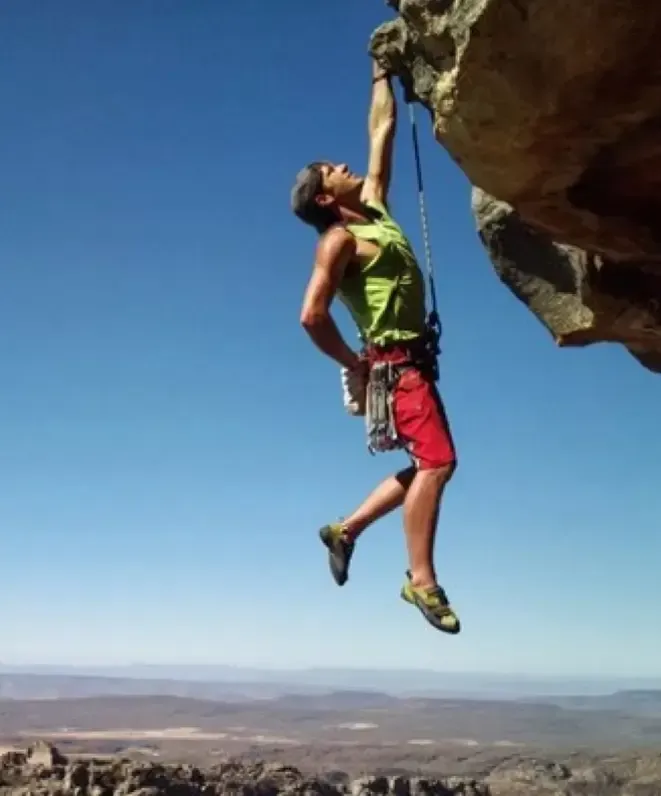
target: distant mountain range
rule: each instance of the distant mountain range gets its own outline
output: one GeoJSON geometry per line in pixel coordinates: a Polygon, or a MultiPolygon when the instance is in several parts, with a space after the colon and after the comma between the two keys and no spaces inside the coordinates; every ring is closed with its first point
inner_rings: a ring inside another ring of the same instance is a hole
{"type": "Polygon", "coordinates": [[[619,691],[611,694],[595,696],[574,696],[554,698],[546,698],[544,701],[569,710],[605,711],[613,711],[625,713],[630,715],[654,717],[661,716],[661,689],[655,690],[631,690],[619,691]]]}
{"type": "MultiPolygon", "coordinates": [[[[449,696],[465,698],[486,697],[494,699],[557,698],[612,698],[615,693],[633,691],[642,694],[661,690],[661,678],[547,678],[518,675],[442,672],[428,670],[344,669],[319,668],[275,670],[226,666],[136,664],[124,666],[59,666],[49,665],[13,666],[0,664],[0,696],[22,698],[32,689],[63,689],[68,696],[100,693],[141,694],[163,693],[204,698],[270,698],[283,694],[320,694],[335,690],[359,690],[399,696],[449,696]]],[[[576,707],[589,707],[584,701],[576,707]]]]}
{"type": "Polygon", "coordinates": [[[0,700],[57,700],[99,697],[169,697],[235,704],[268,700],[274,709],[285,705],[287,709],[342,710],[400,709],[405,702],[419,710],[426,704],[455,704],[461,702],[485,702],[500,701],[552,707],[574,712],[603,711],[637,717],[661,718],[661,689],[633,689],[601,694],[577,694],[559,695],[544,692],[528,695],[509,694],[503,689],[494,693],[487,688],[480,690],[477,686],[472,690],[422,689],[416,678],[418,688],[391,692],[374,688],[346,688],[308,684],[293,680],[277,682],[241,681],[213,681],[100,675],[14,672],[0,672],[0,700]]]}

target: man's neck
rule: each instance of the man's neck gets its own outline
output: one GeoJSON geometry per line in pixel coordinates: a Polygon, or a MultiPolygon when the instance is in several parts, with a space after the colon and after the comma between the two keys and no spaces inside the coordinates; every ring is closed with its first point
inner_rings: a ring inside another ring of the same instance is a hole
{"type": "Polygon", "coordinates": [[[349,205],[344,205],[338,209],[343,221],[347,223],[366,223],[370,221],[369,217],[366,214],[362,202],[358,201],[349,205]]]}

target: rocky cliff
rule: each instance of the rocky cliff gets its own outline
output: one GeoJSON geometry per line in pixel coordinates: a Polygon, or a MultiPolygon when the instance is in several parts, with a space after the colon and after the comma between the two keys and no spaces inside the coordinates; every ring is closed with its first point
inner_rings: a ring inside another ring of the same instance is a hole
{"type": "Polygon", "coordinates": [[[141,762],[117,758],[69,760],[51,745],[39,742],[24,752],[9,752],[0,757],[0,793],[4,796],[146,796],[277,796],[284,793],[293,796],[510,796],[626,796],[657,796],[661,791],[661,756],[640,757],[635,763],[618,764],[617,758],[611,758],[610,765],[598,768],[581,766],[574,769],[559,763],[529,761],[523,765],[507,761],[498,766],[481,781],[455,777],[444,779],[368,776],[350,781],[340,782],[319,776],[307,776],[291,765],[227,760],[205,770],[194,766],[141,762]]]}
{"type": "Polygon", "coordinates": [[[502,281],[531,309],[560,345],[582,345],[603,341],[623,343],[647,368],[661,372],[661,46],[661,4],[594,0],[390,0],[399,16],[374,31],[370,51],[401,78],[410,94],[430,110],[436,139],[447,149],[474,186],[473,207],[479,234],[502,281]]]}

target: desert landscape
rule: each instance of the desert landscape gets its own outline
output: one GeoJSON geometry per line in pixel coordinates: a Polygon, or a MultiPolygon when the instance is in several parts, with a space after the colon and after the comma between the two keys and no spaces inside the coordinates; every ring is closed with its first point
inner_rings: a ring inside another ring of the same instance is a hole
{"type": "Polygon", "coordinates": [[[434,793],[535,794],[661,794],[661,690],[620,691],[613,694],[504,697],[411,696],[377,691],[298,686],[298,693],[288,693],[288,684],[215,682],[64,675],[0,674],[0,744],[3,750],[2,788],[5,793],[63,794],[74,767],[85,786],[72,786],[77,795],[104,796],[98,787],[92,794],[91,775],[114,780],[108,794],[147,789],[142,795],[209,787],[215,792],[261,792],[274,789],[273,778],[282,780],[275,790],[317,791],[324,788],[381,793],[411,785],[434,793]],[[144,784],[153,780],[158,772],[160,785],[144,784]]]}

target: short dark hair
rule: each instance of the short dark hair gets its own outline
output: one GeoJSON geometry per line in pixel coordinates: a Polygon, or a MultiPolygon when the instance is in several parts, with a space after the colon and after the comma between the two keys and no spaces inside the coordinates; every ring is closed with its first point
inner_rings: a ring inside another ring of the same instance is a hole
{"type": "Polygon", "coordinates": [[[296,216],[306,223],[312,226],[321,234],[338,222],[338,218],[331,208],[319,205],[314,198],[323,192],[323,177],[321,169],[322,162],[314,162],[309,164],[297,174],[294,186],[291,192],[291,207],[296,216]]]}

